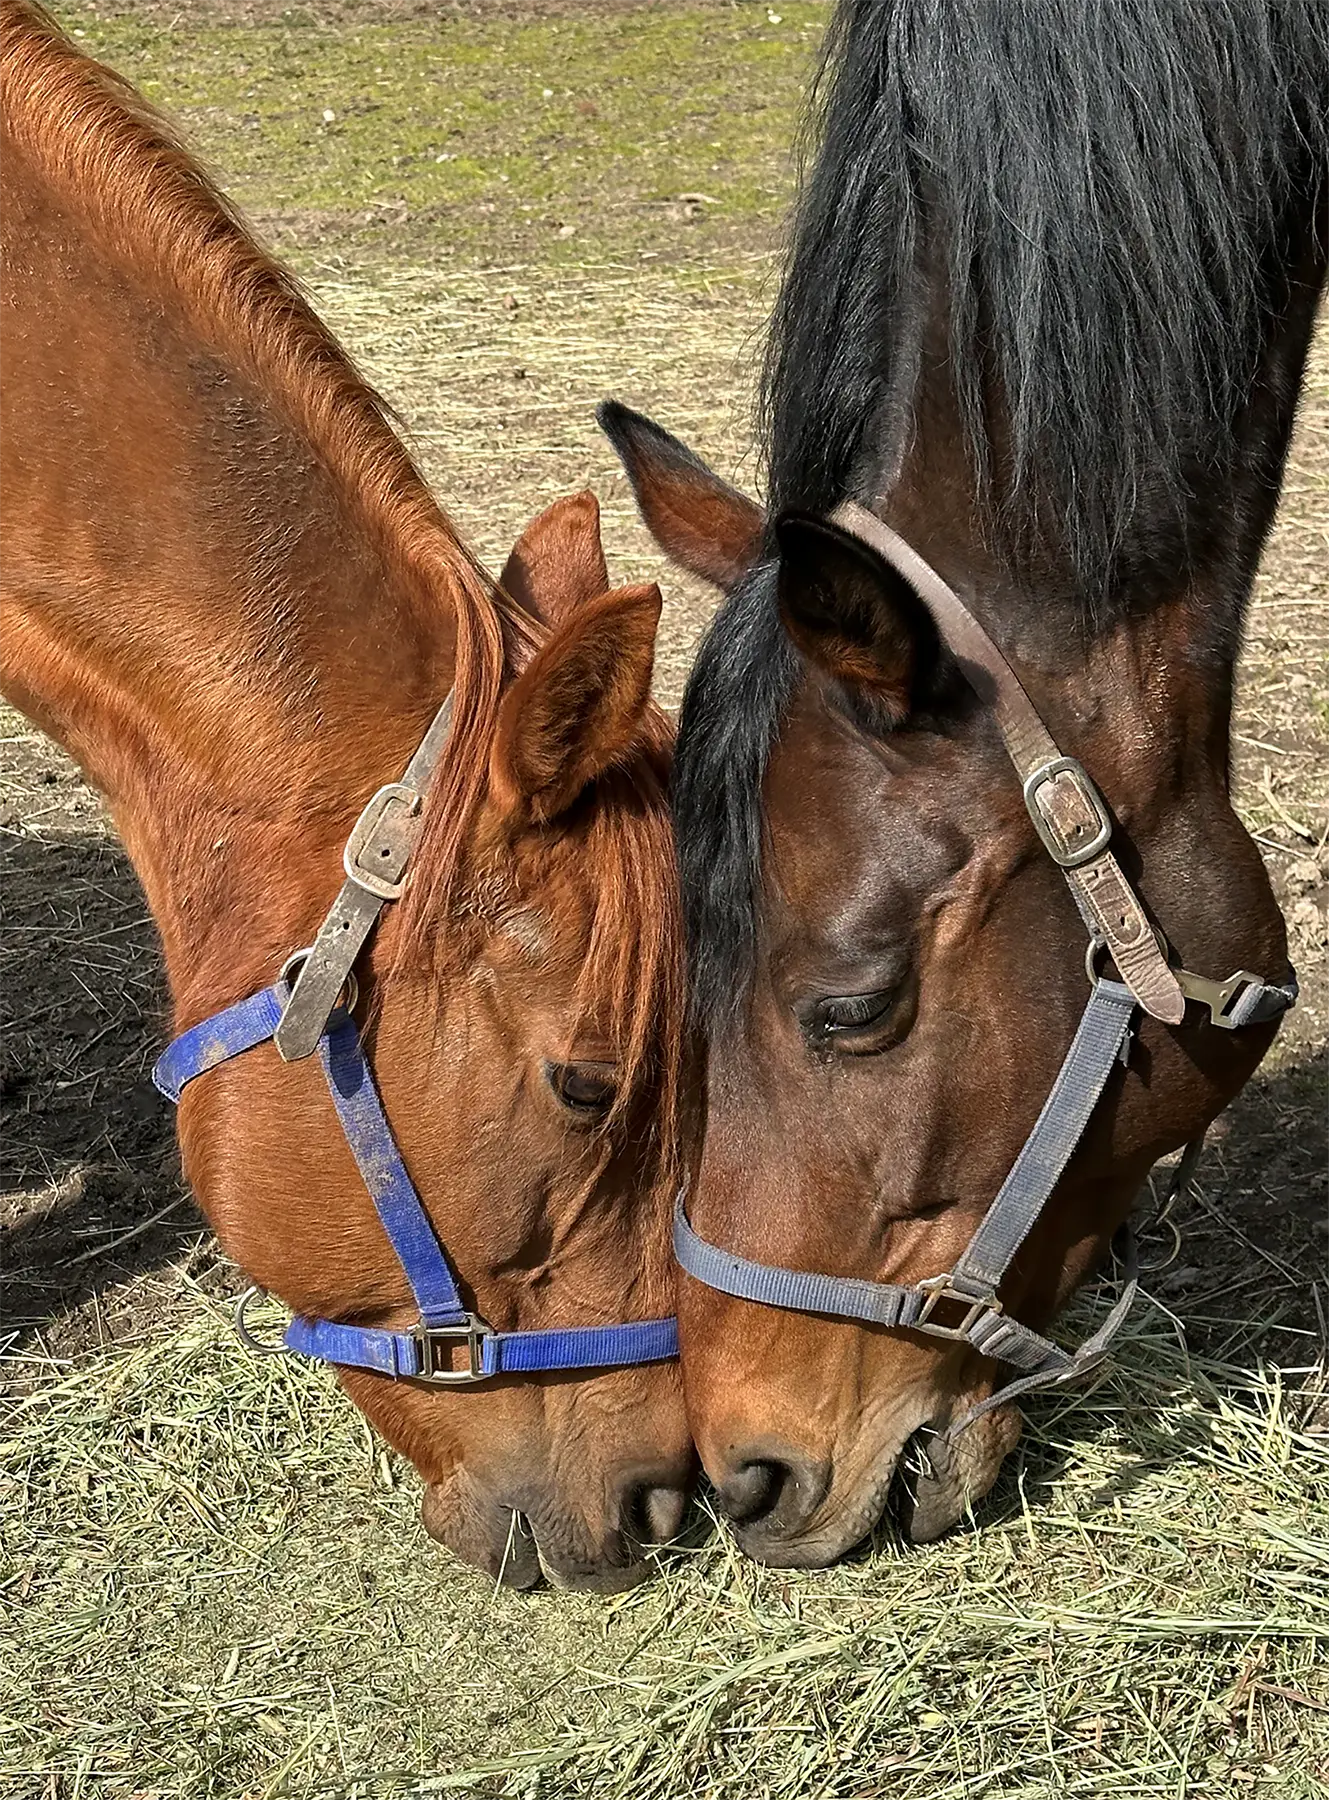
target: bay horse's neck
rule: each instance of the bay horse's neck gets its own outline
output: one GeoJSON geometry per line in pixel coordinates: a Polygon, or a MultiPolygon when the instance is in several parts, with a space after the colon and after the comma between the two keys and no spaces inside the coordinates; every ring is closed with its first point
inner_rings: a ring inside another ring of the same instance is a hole
{"type": "Polygon", "coordinates": [[[873,491],[883,516],[957,588],[1010,657],[1034,679],[1082,693],[1081,705],[1094,707],[1131,667],[1154,680],[1184,672],[1191,702],[1175,720],[1192,743],[1200,736],[1225,760],[1233,674],[1245,605],[1273,518],[1324,277],[1329,221],[1300,220],[1301,255],[1271,279],[1271,302],[1260,363],[1232,432],[1242,448],[1231,481],[1194,480],[1185,521],[1162,508],[1151,516],[1146,499],[1115,564],[1092,592],[1051,531],[1046,541],[1028,544],[1024,566],[1014,568],[995,518],[1002,483],[1001,397],[990,392],[992,488],[980,493],[953,382],[947,299],[942,274],[926,257],[898,326],[897,359],[906,384],[879,420],[856,485],[873,491]]]}
{"type": "MultiPolygon", "coordinates": [[[[366,514],[362,488],[330,457],[310,408],[274,351],[270,369],[222,318],[210,330],[205,297],[174,283],[160,243],[138,241],[86,185],[89,171],[41,154],[40,123],[20,109],[6,109],[6,408],[25,419],[26,456],[6,455],[6,685],[13,699],[62,741],[106,795],[160,927],[178,1003],[197,992],[208,1007],[272,973],[274,957],[303,940],[337,885],[337,848],[366,795],[399,772],[453,679],[457,586],[446,581],[448,552],[462,558],[435,514],[440,554],[408,563],[366,514]]],[[[257,258],[223,214],[216,222],[224,249],[257,258]]],[[[378,490],[398,482],[409,501],[410,473],[386,459],[378,490]]],[[[327,386],[346,385],[351,372],[333,370],[327,386]]]]}

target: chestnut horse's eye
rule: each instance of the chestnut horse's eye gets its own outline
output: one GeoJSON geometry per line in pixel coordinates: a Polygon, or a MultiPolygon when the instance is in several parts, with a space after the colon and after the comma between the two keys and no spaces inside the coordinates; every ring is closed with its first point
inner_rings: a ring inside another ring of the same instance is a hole
{"type": "Polygon", "coordinates": [[[604,1117],[612,1108],[617,1092],[612,1065],[591,1063],[547,1064],[547,1077],[558,1099],[571,1111],[591,1117],[604,1117]]]}

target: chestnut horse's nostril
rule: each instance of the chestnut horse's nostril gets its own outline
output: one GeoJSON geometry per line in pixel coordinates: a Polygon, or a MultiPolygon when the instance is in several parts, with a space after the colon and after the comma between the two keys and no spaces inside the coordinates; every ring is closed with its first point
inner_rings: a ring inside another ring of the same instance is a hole
{"type": "Polygon", "coordinates": [[[645,1527],[644,1541],[663,1545],[676,1537],[681,1529],[686,1505],[686,1492],[683,1488],[654,1487],[642,1490],[636,1498],[634,1512],[642,1517],[645,1527]]]}
{"type": "Polygon", "coordinates": [[[829,1484],[829,1465],[814,1462],[790,1451],[781,1456],[759,1455],[735,1459],[729,1474],[718,1484],[717,1497],[721,1509],[737,1526],[761,1526],[764,1531],[783,1536],[796,1534],[809,1519],[824,1496],[829,1484]]]}
{"type": "Polygon", "coordinates": [[[679,1534],[687,1504],[688,1486],[657,1475],[644,1479],[639,1477],[626,1483],[622,1490],[620,1504],[621,1527],[627,1538],[640,1545],[657,1545],[667,1543],[679,1534]]]}

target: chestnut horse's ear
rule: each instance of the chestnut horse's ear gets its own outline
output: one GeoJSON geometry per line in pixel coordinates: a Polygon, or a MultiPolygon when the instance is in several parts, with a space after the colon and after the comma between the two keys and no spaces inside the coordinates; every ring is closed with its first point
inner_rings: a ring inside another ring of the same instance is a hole
{"type": "Polygon", "coordinates": [[[505,591],[533,616],[552,626],[606,590],[610,585],[600,537],[600,510],[595,494],[588,491],[555,502],[528,524],[512,549],[499,580],[505,591]]]}
{"type": "Polygon", "coordinates": [[[658,544],[675,563],[726,591],[738,582],[758,555],[766,514],[757,504],[724,481],[680,441],[651,420],[614,401],[605,401],[597,410],[597,418],[623,464],[645,524],[658,544]]]}
{"type": "Polygon", "coordinates": [[[602,594],[558,625],[502,699],[490,764],[490,791],[512,829],[547,823],[569,808],[592,781],[630,752],[648,702],[662,594],[655,584],[641,584],[602,594]]]}
{"type": "Polygon", "coordinates": [[[805,654],[846,686],[865,692],[881,707],[891,725],[903,722],[925,690],[933,686],[942,655],[938,632],[930,611],[906,579],[860,539],[823,520],[791,512],[777,522],[776,535],[780,553],[778,588],[780,606],[789,634],[805,654]]]}

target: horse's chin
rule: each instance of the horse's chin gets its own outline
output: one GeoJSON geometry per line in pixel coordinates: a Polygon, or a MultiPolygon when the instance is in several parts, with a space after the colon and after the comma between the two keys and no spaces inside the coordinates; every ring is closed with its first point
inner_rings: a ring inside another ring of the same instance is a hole
{"type": "Polygon", "coordinates": [[[612,1595],[634,1586],[656,1571],[650,1543],[640,1543],[623,1531],[594,1532],[586,1519],[526,1502],[518,1495],[503,1496],[487,1493],[458,1471],[446,1482],[428,1484],[421,1502],[421,1520],[428,1534],[462,1560],[505,1587],[525,1591],[545,1581],[556,1589],[612,1595]]]}
{"type": "Polygon", "coordinates": [[[992,1488],[1004,1460],[1019,1440],[1022,1424],[1019,1408],[1010,1403],[985,1414],[952,1440],[927,1427],[913,1435],[897,1474],[893,1511],[903,1535],[913,1544],[932,1543],[958,1524],[992,1488]]]}

